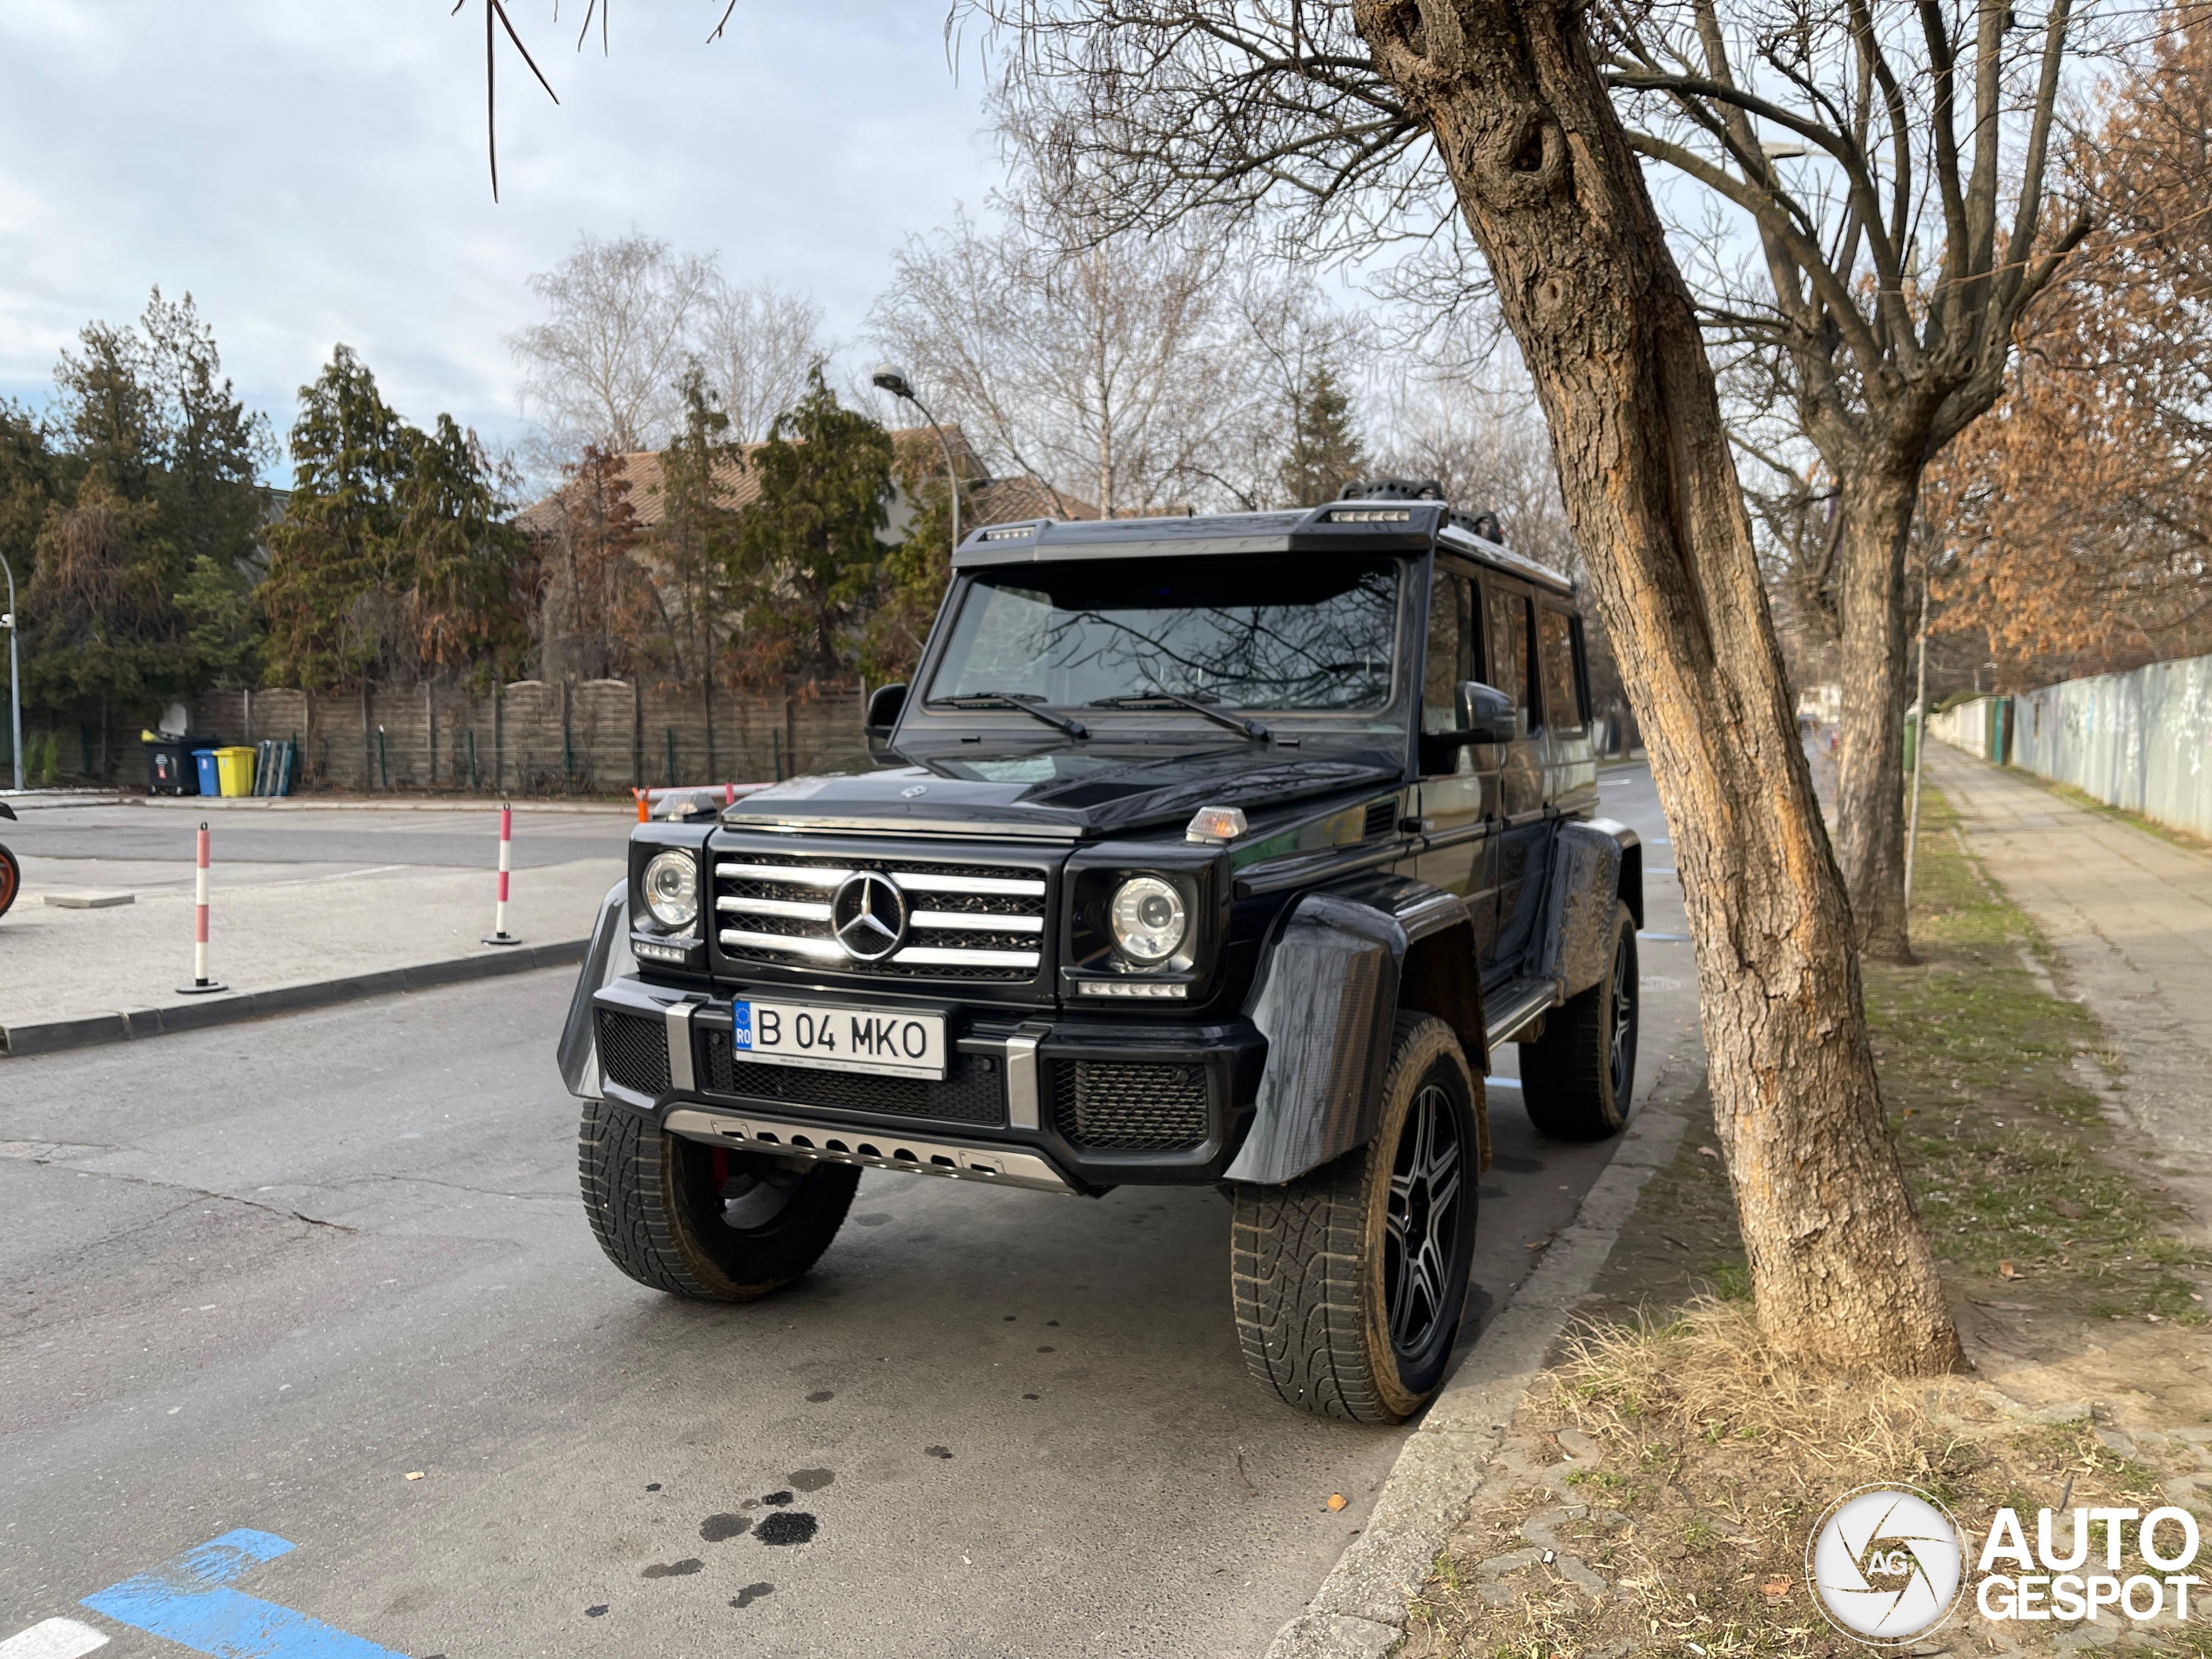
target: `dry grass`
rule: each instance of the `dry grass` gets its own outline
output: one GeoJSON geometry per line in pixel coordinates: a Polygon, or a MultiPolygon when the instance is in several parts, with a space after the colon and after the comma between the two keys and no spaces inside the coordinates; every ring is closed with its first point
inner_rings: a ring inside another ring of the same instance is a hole
{"type": "MultiPolygon", "coordinates": [[[[2060,1503],[2151,1507],[2165,1481],[2212,1467],[2195,1443],[2159,1431],[2212,1426],[2212,1361],[2205,1339],[2209,1263],[2201,1234],[2144,1167],[2077,1062],[2092,1056],[2109,1075],[2125,1063],[2084,1008],[2051,996],[2033,930],[1950,833],[1955,815],[1932,791],[1925,807],[1914,919],[1918,967],[1866,968],[1866,1003],[1893,1133],[1979,1374],[1929,1383],[1805,1372],[1773,1351],[1757,1326],[1724,1172],[1703,1114],[1694,1114],[1678,1157],[1648,1185],[1588,1304],[1590,1312],[1517,1413],[1506,1447],[1417,1602],[1401,1659],[1615,1659],[1632,1652],[1689,1656],[1864,1656],[1818,1615],[1804,1583],[1806,1541],[1829,1502],[1862,1484],[1912,1484],[1942,1499],[1973,1534],[2002,1506],[2029,1512],[2060,1503]],[[2019,1402],[2075,1402],[2039,1414],[2019,1402]]],[[[2048,1651],[2065,1626],[1997,1626],[1962,1611],[1921,1652],[2048,1651]]],[[[2212,1656],[2211,1597],[2190,1631],[2129,1631],[2120,1650],[2212,1656]]]]}
{"type": "MultiPolygon", "coordinates": [[[[1598,1659],[1634,1652],[1716,1659],[1723,1656],[1847,1656],[1867,1651],[1834,1631],[1816,1611],[1804,1582],[1805,1540],[1833,1498],[1862,1484],[1912,1484],[1942,1499],[1972,1534],[2000,1505],[2032,1510],[2045,1505],[2156,1502],[2161,1471],[2101,1443],[2094,1422],[2042,1423],[1993,1390],[1964,1377],[1932,1383],[1805,1373],[1785,1362],[1766,1344],[1746,1306],[1703,1300],[1668,1322],[1584,1325],[1517,1417],[1507,1454],[1419,1598],[1401,1659],[1481,1655],[1489,1659],[1598,1659]],[[1557,1544],[1557,1558],[1494,1568],[1533,1541],[1523,1525],[1563,1507],[1587,1511],[1539,1529],[1557,1544]],[[1578,1568],[1597,1575],[1607,1588],[1596,1596],[1578,1568]]],[[[2009,1634],[1962,1610],[1928,1646],[1957,1655],[2009,1651],[2009,1634]]],[[[2201,1626],[2129,1650],[2212,1656],[2212,1635],[2201,1626]]]]}

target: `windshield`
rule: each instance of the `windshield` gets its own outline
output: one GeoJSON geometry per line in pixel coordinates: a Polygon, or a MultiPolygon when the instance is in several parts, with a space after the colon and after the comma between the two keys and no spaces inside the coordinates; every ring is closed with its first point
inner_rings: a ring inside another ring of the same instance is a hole
{"type": "Polygon", "coordinates": [[[1222,707],[1269,710],[1358,710],[1381,707],[1390,695],[1400,566],[1393,559],[1251,555],[1080,562],[980,573],[970,583],[927,697],[933,701],[999,692],[1070,709],[1151,691],[1169,692],[1222,707]]]}

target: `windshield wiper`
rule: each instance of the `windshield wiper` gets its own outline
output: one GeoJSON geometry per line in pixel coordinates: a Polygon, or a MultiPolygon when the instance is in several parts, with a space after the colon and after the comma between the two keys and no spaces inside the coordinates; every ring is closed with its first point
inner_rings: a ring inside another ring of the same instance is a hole
{"type": "Polygon", "coordinates": [[[1239,732],[1252,740],[1265,741],[1270,738],[1269,729],[1260,722],[1244,718],[1212,707],[1197,699],[1163,691],[1156,690],[1094,699],[1088,706],[1127,709],[1166,706],[1179,707],[1198,714],[1218,725],[1239,732]]]}
{"type": "Polygon", "coordinates": [[[929,699],[934,703],[950,707],[967,709],[995,708],[1017,711],[1077,738],[1089,738],[1089,728],[1079,721],[1057,715],[1010,693],[984,691],[929,699]]]}

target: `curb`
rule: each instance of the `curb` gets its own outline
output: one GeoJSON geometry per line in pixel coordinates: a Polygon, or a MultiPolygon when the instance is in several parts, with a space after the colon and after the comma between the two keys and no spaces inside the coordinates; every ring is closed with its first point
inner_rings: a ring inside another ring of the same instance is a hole
{"type": "Polygon", "coordinates": [[[166,1007],[0,1028],[0,1057],[22,1057],[195,1029],[287,1012],[576,963],[583,961],[589,941],[578,939],[231,995],[166,1007]]]}
{"type": "Polygon", "coordinates": [[[1702,1062],[1689,1089],[1666,1105],[1648,1105],[1633,1116],[1617,1152],[1584,1197],[1577,1214],[1490,1325],[1406,1443],[1383,1486],[1366,1526],[1343,1554],[1302,1614],[1283,1625],[1266,1649],[1265,1659],[1383,1659],[1406,1635],[1407,1599],[1418,1591],[1470,1499],[1517,1403],[1544,1367],[1546,1356],[1601,1271],[1649,1177],[1672,1159],[1686,1125],[1685,1106],[1705,1087],[1702,1062]]]}

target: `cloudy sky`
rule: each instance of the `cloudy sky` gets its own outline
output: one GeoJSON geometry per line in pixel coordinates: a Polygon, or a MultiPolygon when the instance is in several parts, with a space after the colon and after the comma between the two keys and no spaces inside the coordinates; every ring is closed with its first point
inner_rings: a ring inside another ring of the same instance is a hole
{"type": "Polygon", "coordinates": [[[947,64],[942,6],[894,0],[742,0],[723,40],[702,44],[725,0],[614,0],[612,56],[574,51],[580,1],[509,0],[517,24],[563,101],[553,108],[503,43],[500,64],[501,203],[492,203],[486,173],[482,0],[450,17],[448,0],[0,0],[0,395],[44,401],[56,354],[89,318],[134,319],[152,287],[194,294],[246,400],[287,428],[295,392],[341,341],[361,351],[401,413],[421,424],[443,409],[500,441],[519,435],[512,365],[501,338],[529,314],[525,278],[556,263],[583,229],[608,236],[636,229],[720,258],[728,274],[813,293],[840,338],[855,334],[903,236],[941,225],[958,201],[977,206],[998,179],[973,52],[959,80],[947,64]]]}

